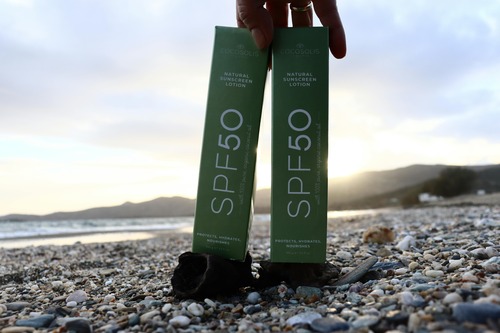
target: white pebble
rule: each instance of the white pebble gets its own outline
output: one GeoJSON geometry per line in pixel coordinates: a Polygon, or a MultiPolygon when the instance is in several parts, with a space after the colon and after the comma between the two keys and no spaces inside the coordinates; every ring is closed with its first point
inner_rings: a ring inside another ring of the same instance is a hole
{"type": "Polygon", "coordinates": [[[427,270],[425,273],[425,274],[427,277],[431,277],[435,278],[440,277],[444,275],[444,272],[441,270],[427,270]]]}
{"type": "Polygon", "coordinates": [[[409,250],[411,246],[415,246],[415,238],[411,236],[408,235],[404,237],[404,239],[399,242],[396,246],[396,247],[402,251],[405,251],[409,250]]]}
{"type": "Polygon", "coordinates": [[[368,295],[375,296],[384,296],[385,293],[384,292],[382,289],[375,289],[368,295]]]}
{"type": "Polygon", "coordinates": [[[191,303],[187,308],[188,312],[195,316],[201,316],[204,314],[204,310],[203,306],[197,303],[191,303]]]}
{"type": "Polygon", "coordinates": [[[490,258],[498,256],[499,254],[498,250],[494,247],[490,246],[491,247],[486,247],[485,251],[486,251],[487,256],[490,258]]]}
{"type": "Polygon", "coordinates": [[[4,314],[3,313],[7,311],[7,309],[6,305],[2,304],[0,304],[0,315],[4,314]]]}
{"type": "Polygon", "coordinates": [[[170,303],[166,303],[162,308],[161,312],[166,314],[167,313],[172,309],[172,304],[170,303]]]}
{"type": "Polygon", "coordinates": [[[396,275],[402,275],[407,273],[408,271],[408,269],[403,267],[403,268],[396,269],[394,272],[396,275]]]}
{"type": "Polygon", "coordinates": [[[190,320],[188,317],[181,315],[179,315],[169,320],[169,325],[170,323],[173,327],[180,328],[186,327],[190,324],[190,320]]]}
{"type": "Polygon", "coordinates": [[[204,302],[210,307],[212,308],[216,308],[217,306],[215,302],[208,298],[205,298],[204,302]]]}
{"type": "Polygon", "coordinates": [[[454,270],[455,270],[462,267],[463,263],[463,259],[460,259],[456,260],[449,260],[449,269],[454,270]]]}
{"type": "Polygon", "coordinates": [[[456,303],[463,302],[463,300],[461,296],[457,293],[453,292],[448,294],[444,297],[443,302],[445,304],[452,304],[456,303]]]}
{"type": "Polygon", "coordinates": [[[70,301],[66,303],[66,306],[70,308],[76,307],[77,306],[77,302],[75,301],[70,301]]]}

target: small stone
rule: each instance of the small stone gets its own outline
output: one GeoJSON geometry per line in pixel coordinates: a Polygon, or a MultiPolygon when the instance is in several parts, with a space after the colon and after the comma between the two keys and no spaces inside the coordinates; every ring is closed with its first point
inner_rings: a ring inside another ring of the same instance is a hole
{"type": "Polygon", "coordinates": [[[495,257],[499,255],[499,251],[494,247],[492,246],[488,246],[490,247],[486,247],[485,250],[488,257],[489,258],[495,257]]]}
{"type": "Polygon", "coordinates": [[[135,313],[129,315],[128,322],[129,326],[133,327],[133,326],[141,324],[140,323],[140,316],[135,313]]]}
{"type": "Polygon", "coordinates": [[[352,255],[351,253],[347,251],[341,251],[343,250],[339,251],[335,254],[338,259],[347,261],[352,259],[352,255]]]}
{"type": "Polygon", "coordinates": [[[411,236],[407,235],[396,245],[396,249],[397,248],[402,251],[408,251],[411,247],[416,245],[415,238],[411,236]]]}
{"type": "Polygon", "coordinates": [[[451,304],[463,302],[463,298],[457,293],[453,292],[446,295],[443,299],[443,303],[446,304],[451,304]]]}
{"type": "Polygon", "coordinates": [[[465,272],[462,276],[462,281],[468,282],[472,282],[476,283],[480,280],[471,272],[465,272]]]}
{"type": "Polygon", "coordinates": [[[375,289],[368,295],[380,297],[385,295],[385,294],[384,290],[380,289],[375,289]]]}
{"type": "Polygon", "coordinates": [[[55,318],[55,316],[51,314],[47,314],[45,315],[41,315],[33,318],[25,319],[21,319],[16,321],[16,326],[21,326],[37,328],[45,328],[49,327],[49,326],[55,318]]]}
{"type": "Polygon", "coordinates": [[[6,305],[7,310],[14,311],[18,311],[23,310],[23,309],[31,304],[28,302],[18,301],[20,302],[16,302],[8,303],[6,305]]]}
{"type": "Polygon", "coordinates": [[[201,316],[204,314],[204,310],[203,306],[197,303],[191,303],[187,308],[188,312],[195,316],[201,316]]]}
{"type": "Polygon", "coordinates": [[[71,320],[65,323],[65,325],[66,331],[70,332],[81,333],[93,333],[92,328],[89,321],[86,319],[74,319],[76,320],[71,320]]]}
{"type": "Polygon", "coordinates": [[[30,333],[35,331],[35,328],[31,327],[25,327],[18,326],[14,327],[9,327],[3,328],[0,332],[3,333],[30,333]]]}
{"type": "Polygon", "coordinates": [[[404,291],[398,294],[401,303],[404,305],[409,306],[420,307],[424,305],[425,304],[425,300],[418,294],[415,295],[408,291],[404,291]]]}
{"type": "Polygon", "coordinates": [[[376,253],[377,256],[380,257],[388,257],[392,255],[392,251],[389,249],[385,247],[381,247],[383,248],[378,249],[376,253]]]}
{"type": "Polygon", "coordinates": [[[419,266],[418,262],[412,261],[408,266],[408,268],[412,271],[416,270],[419,266]]]}
{"type": "Polygon", "coordinates": [[[172,305],[171,303],[167,303],[165,304],[164,304],[161,310],[161,312],[166,314],[167,313],[172,309],[172,305]]]}
{"type": "Polygon", "coordinates": [[[142,323],[146,323],[152,319],[154,317],[160,314],[160,311],[158,310],[155,310],[148,312],[141,315],[140,318],[140,322],[142,323]]]}
{"type": "Polygon", "coordinates": [[[485,249],[483,248],[477,248],[479,249],[472,250],[471,253],[474,257],[481,260],[488,259],[489,257],[485,249]]]}
{"type": "Polygon", "coordinates": [[[107,303],[114,302],[116,299],[114,295],[112,294],[108,294],[110,295],[106,295],[103,300],[103,302],[107,303]]]}
{"type": "Polygon", "coordinates": [[[252,292],[248,294],[247,298],[247,302],[251,304],[257,304],[261,298],[260,294],[257,292],[252,292]]]}
{"type": "Polygon", "coordinates": [[[204,301],[206,305],[207,304],[210,307],[215,309],[217,306],[215,302],[208,298],[207,297],[204,301]]]}
{"type": "Polygon", "coordinates": [[[416,313],[411,313],[408,319],[407,328],[408,328],[408,332],[417,332],[419,327],[420,327],[421,320],[420,316],[416,313]]]}
{"type": "Polygon", "coordinates": [[[425,273],[425,275],[429,277],[436,278],[440,277],[444,275],[444,272],[441,270],[427,270],[425,273]]]}
{"type": "Polygon", "coordinates": [[[397,269],[393,272],[397,275],[403,275],[407,273],[408,271],[408,269],[406,268],[399,268],[397,269]]]}
{"type": "Polygon", "coordinates": [[[254,314],[261,311],[262,309],[260,305],[258,304],[256,305],[249,305],[244,307],[243,310],[244,313],[250,315],[254,314]]]}
{"type": "Polygon", "coordinates": [[[323,332],[325,333],[330,332],[345,331],[349,330],[349,324],[343,319],[337,316],[332,317],[318,318],[312,321],[310,325],[313,330],[317,332],[323,332]]]}
{"type": "Polygon", "coordinates": [[[293,326],[301,324],[311,324],[313,320],[323,317],[318,312],[310,311],[305,311],[307,312],[303,312],[291,317],[286,320],[286,324],[290,326],[293,326]]]}
{"type": "Polygon", "coordinates": [[[70,301],[66,303],[66,306],[70,308],[78,307],[76,306],[78,305],[76,301],[70,301]]]}
{"type": "Polygon", "coordinates": [[[495,256],[484,262],[481,265],[487,272],[496,273],[500,272],[500,257],[496,256],[495,256]]]}
{"type": "Polygon", "coordinates": [[[449,260],[449,266],[448,266],[450,270],[455,270],[462,267],[463,263],[463,259],[459,259],[457,260],[449,260]]]}
{"type": "Polygon", "coordinates": [[[0,315],[1,315],[5,312],[7,311],[7,306],[4,304],[0,304],[0,315]]]}
{"type": "Polygon", "coordinates": [[[315,287],[303,286],[299,286],[296,290],[296,296],[300,298],[304,298],[306,299],[317,296],[317,297],[321,298],[322,293],[321,289],[315,287]]]}
{"type": "Polygon", "coordinates": [[[76,290],[66,298],[66,302],[71,302],[73,301],[77,303],[82,303],[86,301],[88,299],[87,294],[84,290],[76,290]]]}
{"type": "Polygon", "coordinates": [[[461,322],[466,321],[475,323],[484,324],[488,322],[488,320],[498,320],[500,317],[500,305],[489,303],[472,304],[470,303],[459,303],[453,307],[453,317],[457,320],[461,322]]]}
{"type": "Polygon", "coordinates": [[[181,315],[179,315],[169,320],[169,324],[176,328],[183,328],[189,326],[190,322],[190,320],[188,317],[181,315]]]}
{"type": "Polygon", "coordinates": [[[359,317],[351,323],[351,324],[354,329],[358,329],[371,326],[375,324],[379,321],[379,317],[371,315],[364,315],[359,317]]]}

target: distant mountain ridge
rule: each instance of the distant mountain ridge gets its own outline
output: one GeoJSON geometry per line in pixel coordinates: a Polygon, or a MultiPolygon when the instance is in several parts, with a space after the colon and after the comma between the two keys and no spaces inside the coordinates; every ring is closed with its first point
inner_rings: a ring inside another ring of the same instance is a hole
{"type": "MultiPolygon", "coordinates": [[[[329,179],[329,209],[351,209],[368,208],[373,205],[380,206],[392,198],[404,194],[407,189],[418,186],[424,182],[438,177],[441,171],[451,165],[422,165],[418,164],[391,170],[366,172],[346,177],[329,179]]],[[[118,206],[92,208],[74,212],[58,212],[46,215],[36,215],[12,214],[0,217],[0,220],[12,220],[16,221],[39,220],[101,219],[110,218],[144,218],[190,216],[194,216],[195,200],[181,197],[161,197],[156,199],[140,203],[133,203],[127,202],[118,206]]],[[[498,165],[464,166],[477,172],[477,181],[476,188],[484,189],[490,192],[500,191],[500,164],[498,165]]],[[[263,189],[256,192],[255,199],[255,213],[270,213],[270,189],[263,189]]]]}
{"type": "Polygon", "coordinates": [[[34,215],[12,214],[6,216],[0,217],[0,220],[12,220],[16,221],[37,220],[64,220],[87,219],[127,218],[151,218],[168,217],[189,216],[194,214],[195,204],[195,200],[182,197],[161,197],[152,200],[140,203],[133,203],[127,202],[118,206],[92,208],[74,212],[58,212],[46,215],[34,215]]]}

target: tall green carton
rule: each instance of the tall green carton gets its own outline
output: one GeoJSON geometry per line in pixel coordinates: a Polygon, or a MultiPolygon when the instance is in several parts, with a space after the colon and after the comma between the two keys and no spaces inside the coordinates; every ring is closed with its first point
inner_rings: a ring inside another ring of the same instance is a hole
{"type": "Polygon", "coordinates": [[[230,259],[243,261],[246,254],[253,210],[254,179],[257,148],[264,90],[267,72],[268,52],[257,48],[250,32],[246,29],[223,27],[216,27],[203,138],[192,247],[193,252],[214,254],[230,259]]]}
{"type": "Polygon", "coordinates": [[[273,40],[272,99],[272,166],[271,209],[271,261],[276,262],[311,263],[324,263],[326,259],[327,208],[328,114],[328,28],[290,28],[276,29],[273,40]]]}

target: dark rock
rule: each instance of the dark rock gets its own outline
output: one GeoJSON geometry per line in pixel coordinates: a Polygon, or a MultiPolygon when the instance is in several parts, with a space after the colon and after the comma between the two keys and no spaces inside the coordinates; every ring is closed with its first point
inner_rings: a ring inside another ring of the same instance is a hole
{"type": "Polygon", "coordinates": [[[65,327],[68,332],[77,333],[92,333],[93,331],[91,326],[88,320],[84,319],[77,319],[66,322],[65,327]]]}
{"type": "Polygon", "coordinates": [[[49,327],[52,322],[55,318],[55,316],[51,314],[47,314],[45,315],[41,315],[37,317],[26,319],[21,319],[16,321],[16,326],[21,326],[37,328],[45,328],[49,327]]]}
{"type": "Polygon", "coordinates": [[[266,261],[262,261],[260,264],[259,274],[260,278],[256,281],[256,286],[261,288],[270,286],[274,286],[284,282],[293,288],[297,288],[299,286],[304,286],[321,287],[329,283],[330,280],[338,278],[340,270],[335,265],[328,263],[323,264],[305,263],[274,263],[266,261]]]}
{"type": "Polygon", "coordinates": [[[247,253],[246,260],[242,262],[226,259],[216,255],[186,252],[180,255],[178,265],[175,269],[171,280],[174,293],[177,297],[184,298],[202,299],[213,296],[233,294],[243,287],[250,286],[253,282],[253,278],[251,266],[252,259],[249,253],[247,253]]]}

